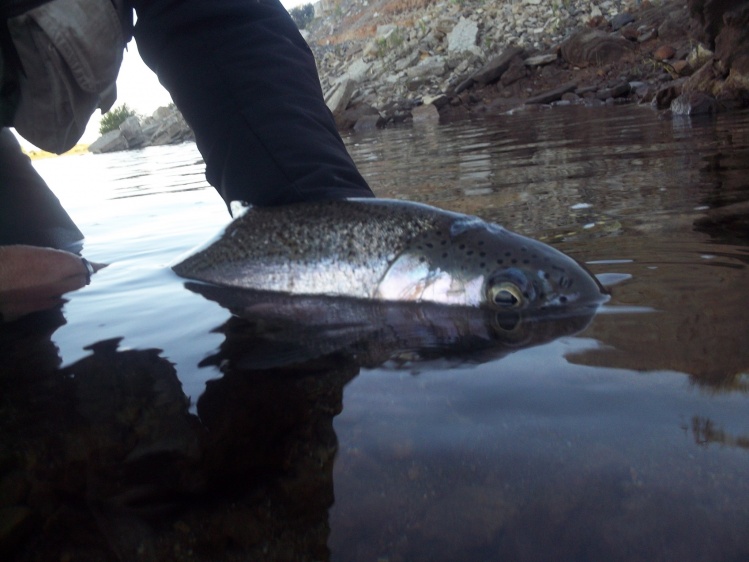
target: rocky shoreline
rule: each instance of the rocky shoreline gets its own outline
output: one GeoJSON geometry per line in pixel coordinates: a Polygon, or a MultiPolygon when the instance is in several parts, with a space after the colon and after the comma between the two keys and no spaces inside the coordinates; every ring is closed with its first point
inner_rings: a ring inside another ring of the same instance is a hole
{"type": "Polygon", "coordinates": [[[683,116],[749,107],[749,3],[738,1],[688,0],[604,0],[597,2],[574,0],[500,0],[489,3],[478,0],[452,1],[428,0],[343,0],[315,4],[317,17],[303,33],[315,54],[325,96],[341,130],[359,130],[407,121],[446,120],[507,111],[529,104],[588,104],[647,103],[683,116]]]}
{"type": "MultiPolygon", "coordinates": [[[[315,55],[325,98],[340,131],[369,129],[407,122],[437,122],[506,112],[531,105],[583,104],[590,106],[638,103],[679,115],[706,114],[749,107],[749,2],[740,0],[448,0],[320,0],[314,5],[316,18],[301,32],[315,55]]],[[[161,108],[145,121],[132,118],[91,145],[91,152],[105,152],[192,140],[193,134],[175,107],[161,108]]]]}

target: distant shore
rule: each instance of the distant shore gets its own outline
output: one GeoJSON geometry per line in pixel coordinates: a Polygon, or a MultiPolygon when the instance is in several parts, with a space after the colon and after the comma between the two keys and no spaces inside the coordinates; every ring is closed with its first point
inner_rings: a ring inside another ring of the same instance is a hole
{"type": "Polygon", "coordinates": [[[89,145],[87,144],[76,144],[72,149],[62,154],[57,154],[44,151],[40,149],[29,150],[24,148],[22,150],[32,161],[63,156],[87,154],[89,145]]]}

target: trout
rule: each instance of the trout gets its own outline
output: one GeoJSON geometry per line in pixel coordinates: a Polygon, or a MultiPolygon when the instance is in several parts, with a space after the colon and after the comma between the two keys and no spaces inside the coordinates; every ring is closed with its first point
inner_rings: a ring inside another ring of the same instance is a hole
{"type": "Polygon", "coordinates": [[[182,277],[224,286],[301,295],[320,295],[389,301],[414,301],[487,308],[498,311],[539,311],[601,304],[606,297],[600,284],[582,265],[554,248],[478,218],[444,210],[418,203],[383,199],[348,199],[271,207],[252,207],[231,223],[215,240],[174,266],[174,271],[182,277]]]}

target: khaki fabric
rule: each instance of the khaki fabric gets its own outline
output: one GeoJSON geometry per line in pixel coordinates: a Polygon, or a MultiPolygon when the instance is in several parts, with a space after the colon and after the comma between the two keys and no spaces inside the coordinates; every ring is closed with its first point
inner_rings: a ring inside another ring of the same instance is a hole
{"type": "Polygon", "coordinates": [[[98,107],[107,112],[116,99],[115,81],[121,64],[125,42],[122,25],[111,0],[55,0],[8,20],[8,29],[22,67],[19,74],[20,98],[12,124],[20,134],[37,146],[50,152],[61,153],[73,147],[82,135],[91,116],[98,107]]]}

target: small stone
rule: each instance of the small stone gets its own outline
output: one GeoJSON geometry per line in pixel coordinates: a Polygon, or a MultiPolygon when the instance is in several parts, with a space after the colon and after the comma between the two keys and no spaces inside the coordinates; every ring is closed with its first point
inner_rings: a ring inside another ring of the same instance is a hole
{"type": "Polygon", "coordinates": [[[640,43],[643,43],[648,41],[654,38],[657,34],[656,30],[652,29],[647,31],[640,33],[636,40],[640,43]]]}
{"type": "Polygon", "coordinates": [[[524,64],[530,67],[547,65],[556,61],[558,57],[556,53],[552,53],[548,54],[543,54],[530,57],[524,60],[524,64]]]}
{"type": "Polygon", "coordinates": [[[365,115],[357,120],[353,127],[354,131],[358,132],[369,131],[374,130],[380,127],[384,124],[384,119],[379,115],[365,115]]]}
{"type": "Polygon", "coordinates": [[[683,76],[691,74],[692,70],[691,66],[689,64],[686,60],[681,60],[673,62],[672,66],[675,72],[680,75],[683,76]]]}
{"type": "Polygon", "coordinates": [[[672,46],[668,45],[661,45],[654,53],[654,57],[658,60],[664,61],[672,58],[675,54],[675,50],[672,46]]]}
{"type": "Polygon", "coordinates": [[[616,31],[631,23],[635,21],[635,18],[631,14],[627,13],[621,13],[613,17],[610,22],[611,24],[611,30],[616,31]]]}

